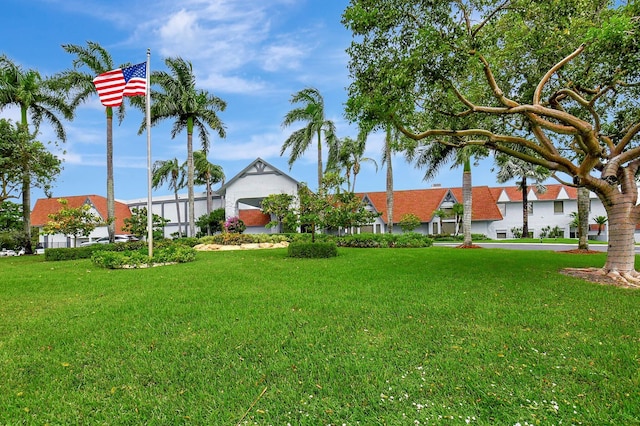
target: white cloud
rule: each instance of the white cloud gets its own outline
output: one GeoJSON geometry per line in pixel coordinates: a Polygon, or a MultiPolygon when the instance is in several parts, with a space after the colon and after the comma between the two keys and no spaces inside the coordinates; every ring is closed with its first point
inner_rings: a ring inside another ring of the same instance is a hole
{"type": "Polygon", "coordinates": [[[263,82],[256,81],[252,81],[235,76],[227,76],[217,73],[213,73],[203,80],[199,80],[199,86],[212,90],[215,92],[232,93],[249,94],[253,94],[264,91],[267,88],[263,82]]]}
{"type": "Polygon", "coordinates": [[[307,50],[292,44],[283,44],[281,45],[271,45],[266,48],[263,53],[262,66],[264,70],[272,72],[278,71],[282,69],[299,69],[301,66],[301,61],[307,54],[307,50]]]}

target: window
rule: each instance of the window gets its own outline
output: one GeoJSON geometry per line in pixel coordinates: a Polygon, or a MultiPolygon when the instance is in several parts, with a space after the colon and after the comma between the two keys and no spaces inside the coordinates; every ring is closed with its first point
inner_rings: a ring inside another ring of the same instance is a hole
{"type": "Polygon", "coordinates": [[[499,239],[506,239],[507,237],[507,232],[506,230],[496,231],[496,238],[499,239]]]}
{"type": "Polygon", "coordinates": [[[435,221],[432,225],[433,231],[433,235],[437,235],[439,233],[438,228],[438,223],[436,222],[435,221]]]}
{"type": "Polygon", "coordinates": [[[506,216],[506,203],[498,203],[497,205],[501,214],[503,217],[506,216]]]}
{"type": "Polygon", "coordinates": [[[533,207],[533,202],[528,202],[528,215],[533,215],[534,212],[533,207]]]}
{"type": "Polygon", "coordinates": [[[563,201],[554,201],[554,214],[563,214],[564,212],[564,208],[563,201]]]}

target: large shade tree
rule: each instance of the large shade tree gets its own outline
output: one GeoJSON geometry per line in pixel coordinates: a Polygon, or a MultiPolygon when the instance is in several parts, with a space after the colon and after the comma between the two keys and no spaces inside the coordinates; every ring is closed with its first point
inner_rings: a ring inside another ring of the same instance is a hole
{"type": "MultiPolygon", "coordinates": [[[[336,149],[338,144],[334,122],[326,118],[323,97],[317,88],[305,88],[292,95],[290,103],[297,106],[286,114],[282,123],[282,127],[288,127],[297,122],[305,123],[304,127],[293,132],[282,146],[280,155],[284,155],[285,151],[290,150],[288,163],[290,167],[304,154],[315,141],[317,145],[317,165],[318,187],[322,186],[323,171],[322,146],[323,138],[330,151],[336,149]]],[[[330,153],[330,157],[336,154],[330,153]]]]}
{"type": "Polygon", "coordinates": [[[33,144],[42,122],[46,121],[50,124],[57,138],[62,142],[66,141],[66,133],[59,116],[70,119],[74,116],[63,95],[55,91],[55,78],[44,79],[37,70],[25,70],[3,54],[0,58],[0,111],[12,106],[20,109],[20,127],[18,131],[18,138],[22,151],[21,157],[23,162],[20,174],[23,210],[24,234],[24,248],[26,254],[32,254],[31,237],[31,191],[33,172],[31,166],[33,162],[40,154],[34,153],[31,149],[38,149],[43,155],[46,150],[42,144],[37,146],[33,144]]]}
{"type": "Polygon", "coordinates": [[[409,137],[422,143],[438,143],[459,147],[479,145],[549,169],[566,178],[567,183],[586,188],[597,194],[607,211],[610,225],[608,259],[600,272],[628,282],[638,282],[640,277],[634,268],[634,229],[640,218],[635,177],[640,167],[640,110],[638,103],[640,88],[640,2],[634,1],[584,0],[561,0],[550,2],[533,2],[526,0],[477,0],[430,2],[415,0],[351,0],[342,20],[355,36],[349,51],[352,82],[349,88],[348,115],[354,121],[389,118],[409,137]]]}
{"type": "MultiPolygon", "coordinates": [[[[70,44],[61,45],[66,52],[75,56],[72,63],[72,68],[64,71],[56,77],[71,98],[71,106],[74,110],[97,94],[93,81],[96,76],[117,68],[114,64],[112,57],[106,49],[96,42],[88,41],[85,46],[70,44]]],[[[114,242],[115,230],[115,199],[113,157],[113,106],[105,106],[106,126],[106,158],[107,228],[110,241],[114,242]]],[[[117,109],[117,116],[120,123],[124,119],[125,109],[123,102],[117,109]]]]}
{"type": "MultiPolygon", "coordinates": [[[[193,133],[196,131],[204,149],[207,151],[210,143],[209,134],[209,128],[215,131],[221,139],[227,136],[223,123],[218,116],[218,112],[224,111],[227,105],[225,101],[205,90],[196,88],[196,79],[191,62],[187,61],[180,57],[164,59],[169,71],[155,71],[150,75],[152,85],[151,96],[151,126],[165,120],[173,120],[173,125],[170,137],[175,138],[179,133],[186,130],[187,136],[187,173],[188,207],[189,236],[195,236],[194,186],[195,173],[193,150],[193,133]]],[[[145,130],[145,122],[139,129],[140,134],[145,130]]]]}

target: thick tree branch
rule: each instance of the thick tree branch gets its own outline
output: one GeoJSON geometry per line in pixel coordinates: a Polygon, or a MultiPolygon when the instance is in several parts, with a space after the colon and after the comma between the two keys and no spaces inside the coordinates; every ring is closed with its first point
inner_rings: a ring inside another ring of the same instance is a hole
{"type": "Polygon", "coordinates": [[[553,74],[554,74],[566,64],[581,53],[584,50],[585,46],[584,44],[577,49],[569,55],[563,59],[551,68],[543,77],[536,88],[533,98],[533,105],[540,105],[541,94],[544,87],[548,82],[553,74]]]}
{"type": "Polygon", "coordinates": [[[626,133],[615,148],[614,150],[614,154],[618,154],[623,152],[623,151],[627,146],[640,131],[640,121],[627,129],[626,133]]]}

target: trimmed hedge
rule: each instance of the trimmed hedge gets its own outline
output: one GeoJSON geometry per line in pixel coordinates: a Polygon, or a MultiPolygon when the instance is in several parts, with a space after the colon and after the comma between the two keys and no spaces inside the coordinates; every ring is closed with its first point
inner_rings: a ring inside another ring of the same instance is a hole
{"type": "Polygon", "coordinates": [[[88,246],[68,248],[49,248],[45,250],[45,261],[57,261],[81,259],[87,259],[91,258],[94,252],[101,251],[110,251],[121,252],[141,249],[147,247],[146,242],[140,241],[134,241],[130,242],[109,244],[95,244],[88,246]]]}
{"type": "Polygon", "coordinates": [[[198,243],[203,244],[235,245],[258,243],[278,243],[291,240],[286,235],[280,234],[249,234],[227,233],[221,233],[215,235],[202,237],[198,239],[198,243]]]}
{"type": "Polygon", "coordinates": [[[333,242],[317,242],[313,243],[307,242],[293,242],[288,247],[288,256],[296,258],[322,258],[337,257],[337,245],[333,242]]]}
{"type": "Polygon", "coordinates": [[[425,235],[417,233],[389,234],[380,234],[364,233],[344,236],[335,238],[339,247],[364,248],[419,248],[432,246],[433,240],[425,235]]]}

